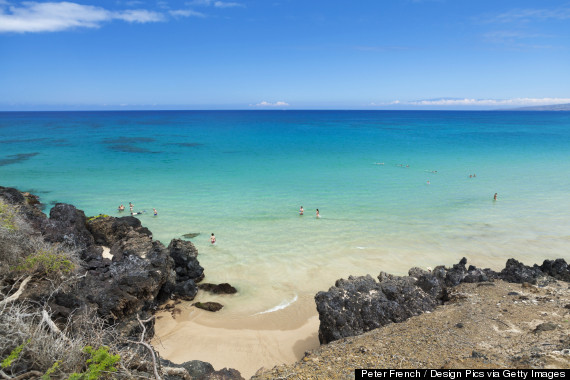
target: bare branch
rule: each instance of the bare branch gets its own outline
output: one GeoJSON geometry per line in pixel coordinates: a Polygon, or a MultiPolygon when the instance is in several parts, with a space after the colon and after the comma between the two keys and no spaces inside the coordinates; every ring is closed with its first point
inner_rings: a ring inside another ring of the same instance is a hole
{"type": "Polygon", "coordinates": [[[149,322],[155,317],[153,316],[150,318],[143,321],[140,319],[138,314],[136,315],[137,319],[143,330],[141,334],[141,336],[140,341],[136,342],[132,341],[129,342],[142,345],[148,349],[151,354],[152,359],[153,363],[153,367],[155,378],[157,380],[161,380],[161,378],[158,373],[156,359],[154,350],[151,345],[147,344],[149,343],[144,342],[144,337],[146,332],[146,328],[143,324],[149,322]]]}
{"type": "Polygon", "coordinates": [[[4,306],[5,305],[18,299],[23,292],[28,283],[32,278],[32,276],[27,276],[20,285],[18,291],[11,296],[1,301],[0,302],[0,307],[4,306]]]}
{"type": "Polygon", "coordinates": [[[51,319],[47,311],[46,310],[42,310],[42,322],[45,322],[51,330],[53,332],[60,335],[61,336],[63,340],[69,340],[51,319]]]}

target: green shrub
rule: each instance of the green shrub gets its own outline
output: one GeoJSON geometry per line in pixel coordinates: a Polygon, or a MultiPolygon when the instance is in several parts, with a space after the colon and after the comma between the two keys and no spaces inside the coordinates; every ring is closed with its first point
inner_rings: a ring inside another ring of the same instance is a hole
{"type": "Polygon", "coordinates": [[[42,377],[42,380],[49,380],[51,379],[51,375],[55,373],[58,369],[62,361],[63,360],[59,360],[55,362],[54,363],[46,372],[42,377]]]}
{"type": "Polygon", "coordinates": [[[21,260],[21,263],[13,269],[21,272],[34,273],[38,273],[42,275],[46,275],[64,273],[70,273],[74,269],[74,265],[67,255],[55,252],[55,248],[50,248],[46,249],[41,249],[34,253],[33,253],[21,260]]]}
{"type": "Polygon", "coordinates": [[[27,341],[15,348],[6,359],[4,359],[0,365],[0,369],[4,369],[10,366],[17,359],[18,359],[25,345],[29,343],[30,341],[31,340],[27,340],[27,341]]]}
{"type": "Polygon", "coordinates": [[[15,214],[16,214],[14,209],[8,205],[0,201],[0,227],[5,228],[12,231],[17,229],[15,222],[15,214]]]}
{"type": "Polygon", "coordinates": [[[108,353],[109,348],[106,346],[101,346],[96,351],[90,346],[86,346],[83,351],[92,357],[85,362],[89,364],[88,369],[82,373],[72,373],[68,380],[94,380],[99,378],[103,372],[115,372],[118,370],[112,366],[121,360],[120,355],[112,355],[108,353]]]}
{"type": "Polygon", "coordinates": [[[109,217],[108,215],[104,214],[99,214],[99,215],[91,217],[87,219],[88,222],[101,218],[105,218],[109,217]]]}

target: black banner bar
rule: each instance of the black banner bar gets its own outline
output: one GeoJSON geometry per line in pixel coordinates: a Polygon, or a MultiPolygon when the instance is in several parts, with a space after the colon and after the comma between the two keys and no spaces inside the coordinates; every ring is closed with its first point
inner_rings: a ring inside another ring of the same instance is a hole
{"type": "Polygon", "coordinates": [[[546,379],[551,380],[570,379],[570,370],[566,369],[355,369],[355,379],[368,379],[379,378],[402,379],[414,379],[419,378],[448,380],[465,379],[479,379],[484,380],[496,378],[501,379],[533,380],[546,379]]]}

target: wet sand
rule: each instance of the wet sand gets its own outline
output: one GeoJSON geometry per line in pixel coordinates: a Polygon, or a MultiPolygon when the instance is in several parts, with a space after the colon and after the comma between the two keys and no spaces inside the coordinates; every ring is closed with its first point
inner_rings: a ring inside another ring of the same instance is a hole
{"type": "Polygon", "coordinates": [[[318,335],[319,322],[313,299],[307,297],[299,300],[287,308],[264,314],[250,315],[232,315],[231,310],[222,310],[216,314],[190,306],[197,301],[179,303],[169,311],[161,311],[156,314],[155,336],[152,343],[162,357],[177,363],[193,360],[199,360],[211,363],[217,371],[225,367],[238,369],[244,378],[249,378],[260,368],[270,369],[277,365],[293,363],[303,357],[304,353],[319,346],[318,335]]]}

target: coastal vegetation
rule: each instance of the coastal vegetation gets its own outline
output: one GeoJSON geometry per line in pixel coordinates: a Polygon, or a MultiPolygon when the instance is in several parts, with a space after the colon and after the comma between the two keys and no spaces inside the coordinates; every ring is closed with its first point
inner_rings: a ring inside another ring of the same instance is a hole
{"type": "MultiPolygon", "coordinates": [[[[19,212],[19,207],[0,201],[0,292],[0,344],[1,376],[8,379],[27,374],[45,379],[55,378],[93,379],[106,377],[114,364],[121,360],[120,353],[125,351],[120,338],[117,333],[95,314],[91,313],[73,314],[65,320],[53,321],[53,312],[50,308],[50,302],[63,290],[71,290],[80,277],[77,270],[80,259],[76,250],[71,250],[61,245],[44,241],[40,235],[34,234],[31,226],[19,212]],[[32,300],[32,285],[45,287],[42,298],[32,300]]],[[[122,366],[129,363],[123,361],[122,366]]]]}

